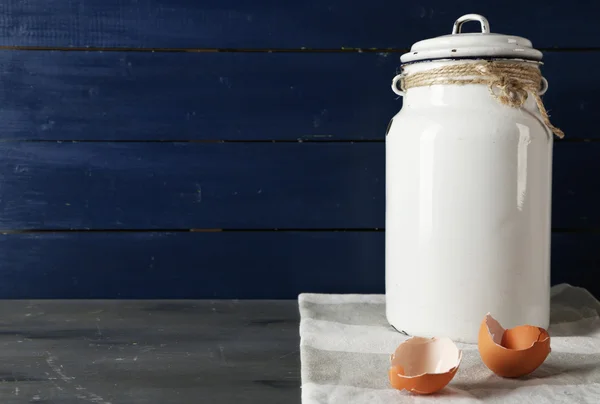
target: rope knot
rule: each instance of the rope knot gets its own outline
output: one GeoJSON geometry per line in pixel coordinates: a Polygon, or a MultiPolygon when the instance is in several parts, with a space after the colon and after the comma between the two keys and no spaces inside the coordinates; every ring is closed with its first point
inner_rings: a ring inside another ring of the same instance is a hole
{"type": "Polygon", "coordinates": [[[506,75],[502,75],[491,80],[489,86],[490,93],[499,101],[503,104],[514,108],[521,107],[528,97],[528,93],[521,81],[515,78],[506,75]],[[494,87],[498,88],[499,94],[494,91],[494,87]]]}

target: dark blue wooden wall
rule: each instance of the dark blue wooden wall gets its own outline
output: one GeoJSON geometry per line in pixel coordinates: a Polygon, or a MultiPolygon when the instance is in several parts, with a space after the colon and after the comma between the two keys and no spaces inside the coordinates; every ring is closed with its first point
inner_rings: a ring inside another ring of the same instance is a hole
{"type": "Polygon", "coordinates": [[[555,143],[552,282],[585,286],[599,296],[600,240],[600,134],[598,130],[600,47],[600,2],[567,3],[554,0],[492,2],[424,0],[417,1],[267,0],[0,0],[0,298],[295,298],[299,292],[370,293],[384,291],[385,128],[402,104],[388,87],[399,66],[399,56],[416,40],[449,33],[455,19],[466,12],[482,13],[490,20],[492,31],[526,36],[545,52],[544,74],[551,84],[545,99],[554,123],[565,130],[567,138],[555,143]]]}

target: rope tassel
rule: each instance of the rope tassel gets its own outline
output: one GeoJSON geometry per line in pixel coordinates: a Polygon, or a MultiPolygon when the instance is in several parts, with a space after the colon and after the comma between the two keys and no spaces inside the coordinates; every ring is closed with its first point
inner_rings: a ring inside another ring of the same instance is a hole
{"type": "Polygon", "coordinates": [[[506,63],[490,61],[484,62],[444,66],[439,68],[410,74],[402,78],[401,86],[404,91],[414,87],[428,86],[440,84],[454,84],[458,85],[475,84],[483,84],[488,86],[491,95],[502,104],[515,108],[521,108],[531,93],[534,98],[544,123],[557,137],[564,138],[564,132],[550,122],[549,116],[541,98],[539,92],[542,81],[542,76],[540,71],[536,66],[532,66],[521,63],[506,63]]]}

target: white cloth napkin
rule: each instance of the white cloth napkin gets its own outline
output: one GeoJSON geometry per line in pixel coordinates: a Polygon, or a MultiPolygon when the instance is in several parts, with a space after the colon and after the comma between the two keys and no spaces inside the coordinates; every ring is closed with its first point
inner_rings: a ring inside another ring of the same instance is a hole
{"type": "Polygon", "coordinates": [[[580,403],[600,404],[600,302],[584,289],[562,284],[552,288],[552,313],[550,330],[552,351],[542,366],[530,375],[519,379],[503,379],[490,372],[481,361],[475,344],[457,344],[463,352],[463,360],[456,376],[446,388],[433,396],[419,396],[390,388],[387,373],[390,355],[400,342],[409,338],[392,329],[385,319],[385,299],[383,295],[345,295],[303,294],[299,295],[301,348],[302,404],[362,404],[445,403],[469,404],[481,402],[511,404],[580,403]]]}

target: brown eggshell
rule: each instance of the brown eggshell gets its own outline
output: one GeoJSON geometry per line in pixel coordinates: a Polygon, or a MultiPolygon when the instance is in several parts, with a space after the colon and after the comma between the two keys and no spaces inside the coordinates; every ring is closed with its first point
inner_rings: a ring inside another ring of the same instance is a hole
{"type": "Polygon", "coordinates": [[[399,345],[391,359],[391,366],[388,373],[391,386],[396,389],[408,391],[419,394],[432,394],[442,389],[452,380],[458,369],[463,354],[449,338],[428,338],[414,337],[399,345]]]}
{"type": "Polygon", "coordinates": [[[539,367],[545,360],[550,352],[550,336],[545,329],[528,325],[524,325],[506,330],[488,313],[481,325],[478,338],[478,349],[483,362],[490,370],[501,377],[512,378],[520,377],[529,374],[539,367]]]}

